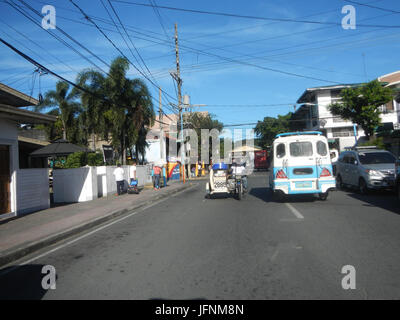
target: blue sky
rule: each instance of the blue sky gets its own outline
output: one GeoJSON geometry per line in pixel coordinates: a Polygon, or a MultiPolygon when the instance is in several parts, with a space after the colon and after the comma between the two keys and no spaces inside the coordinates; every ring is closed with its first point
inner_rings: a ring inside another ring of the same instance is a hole
{"type": "MultiPolygon", "coordinates": [[[[116,2],[112,2],[121,20],[127,28],[133,42],[151,72],[153,81],[172,97],[176,97],[174,85],[169,72],[175,70],[174,23],[178,24],[180,47],[181,76],[183,80],[183,94],[191,95],[191,103],[208,105],[197,109],[209,111],[225,124],[252,123],[266,116],[276,116],[293,110],[293,104],[306,88],[341,83],[363,82],[400,69],[400,28],[365,27],[359,26],[354,30],[345,30],[339,26],[290,22],[280,22],[201,14],[159,9],[161,23],[153,8],[116,2]],[[272,69],[307,76],[302,78],[268,70],[272,69]],[[315,80],[309,78],[318,78],[326,81],[315,80]]],[[[71,81],[75,81],[77,72],[93,66],[70,49],[66,47],[4,2],[0,0],[0,37],[7,41],[45,66],[71,81]],[[36,45],[28,41],[25,36],[34,41],[36,45]]],[[[343,0],[319,0],[221,1],[155,0],[157,5],[208,11],[215,11],[252,16],[340,23],[343,17],[342,7],[351,3],[343,0]]],[[[108,63],[120,53],[96,30],[68,0],[50,1],[26,0],[25,2],[38,11],[47,3],[56,7],[56,24],[98,56],[108,63]]],[[[57,79],[49,75],[41,76],[40,85],[37,76],[34,85],[33,66],[4,46],[0,44],[0,81],[34,97],[54,87],[57,79]]],[[[385,11],[354,4],[358,24],[381,25],[400,25],[400,13],[385,11]]],[[[112,23],[95,21],[134,64],[136,61],[112,23]]],[[[110,20],[100,0],[74,0],[88,15],[110,20]]],[[[396,0],[355,0],[360,2],[400,12],[400,2],[396,0]]],[[[64,37],[58,29],[53,33],[64,39],[89,59],[106,71],[107,66],[64,37]]],[[[158,89],[146,80],[154,98],[158,100],[158,89]]],[[[143,77],[132,67],[129,72],[130,77],[143,77]]],[[[176,101],[164,95],[163,104],[176,101]]],[[[42,19],[24,7],[39,23],[42,19]]],[[[140,3],[150,4],[150,0],[136,0],[140,3]]]]}

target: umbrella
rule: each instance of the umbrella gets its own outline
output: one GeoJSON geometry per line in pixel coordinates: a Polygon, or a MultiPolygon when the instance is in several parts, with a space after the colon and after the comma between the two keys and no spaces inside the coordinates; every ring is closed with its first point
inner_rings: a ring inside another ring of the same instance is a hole
{"type": "Polygon", "coordinates": [[[59,139],[46,146],[36,150],[31,153],[30,152],[30,156],[35,157],[50,157],[67,156],[70,154],[77,152],[91,152],[91,150],[87,148],[83,147],[70,143],[66,140],[62,139],[59,139]]]}

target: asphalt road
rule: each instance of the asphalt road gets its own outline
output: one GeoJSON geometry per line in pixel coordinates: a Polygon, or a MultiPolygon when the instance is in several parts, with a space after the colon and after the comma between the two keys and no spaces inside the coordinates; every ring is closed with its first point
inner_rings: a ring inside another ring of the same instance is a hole
{"type": "Polygon", "coordinates": [[[393,193],[380,193],[364,196],[352,191],[333,192],[326,202],[313,197],[297,197],[289,199],[287,203],[273,202],[267,186],[267,173],[257,173],[249,179],[250,192],[241,202],[231,198],[205,199],[205,181],[200,182],[197,186],[101,230],[93,233],[71,244],[65,243],[55,251],[37,259],[28,264],[0,276],[1,298],[68,299],[400,299],[400,204],[393,193]],[[44,265],[53,265],[57,273],[56,290],[43,290],[40,285],[42,277],[41,270],[44,265]],[[341,268],[346,265],[354,266],[356,272],[355,289],[343,290],[341,268]]]}

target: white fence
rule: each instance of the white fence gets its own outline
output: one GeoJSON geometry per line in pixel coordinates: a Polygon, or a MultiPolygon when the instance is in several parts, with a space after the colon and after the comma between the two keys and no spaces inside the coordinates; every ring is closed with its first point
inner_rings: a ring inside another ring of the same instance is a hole
{"type": "Polygon", "coordinates": [[[76,202],[80,202],[89,201],[97,198],[97,182],[96,167],[81,167],[83,168],[53,170],[53,194],[55,203],[76,202]]]}
{"type": "MultiPolygon", "coordinates": [[[[91,167],[87,166],[87,167],[72,169],[61,169],[53,170],[53,183],[54,203],[83,202],[93,200],[99,197],[103,197],[117,192],[117,186],[113,173],[117,166],[107,166],[91,167]]],[[[139,186],[143,186],[148,183],[151,183],[151,169],[147,166],[137,166],[136,173],[139,186]]],[[[122,166],[124,173],[125,189],[126,189],[131,177],[131,166],[122,166]]]]}
{"type": "Polygon", "coordinates": [[[21,169],[17,171],[17,214],[21,215],[49,208],[50,206],[49,184],[49,180],[48,169],[21,169]]]}

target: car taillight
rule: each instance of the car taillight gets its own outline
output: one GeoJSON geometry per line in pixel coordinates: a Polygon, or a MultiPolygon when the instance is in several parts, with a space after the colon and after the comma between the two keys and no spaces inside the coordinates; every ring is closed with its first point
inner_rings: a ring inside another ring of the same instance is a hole
{"type": "Polygon", "coordinates": [[[320,176],[321,177],[327,177],[331,176],[331,172],[326,168],[324,168],[321,173],[320,176]]]}
{"type": "Polygon", "coordinates": [[[287,179],[287,177],[283,170],[282,169],[278,171],[276,175],[276,179],[287,179]]]}

